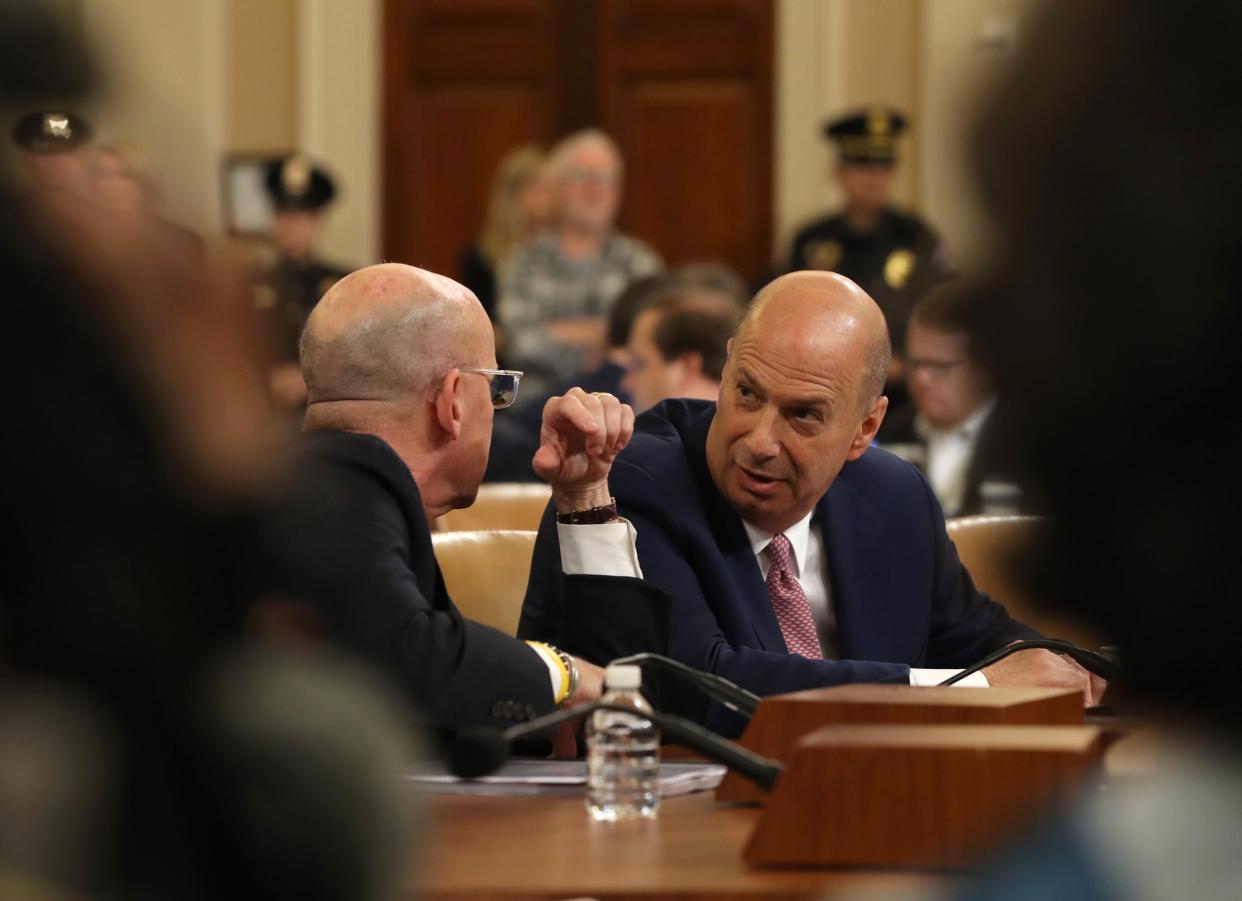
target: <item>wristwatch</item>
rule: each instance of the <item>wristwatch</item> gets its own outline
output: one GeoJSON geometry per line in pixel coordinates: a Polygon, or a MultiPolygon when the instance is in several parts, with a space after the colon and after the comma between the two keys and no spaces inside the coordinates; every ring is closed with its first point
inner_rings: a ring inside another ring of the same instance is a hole
{"type": "Polygon", "coordinates": [[[559,658],[565,667],[568,681],[566,692],[557,706],[563,706],[569,703],[573,698],[579,683],[579,672],[574,658],[565,652],[551,645],[546,646],[559,658]]]}
{"type": "Polygon", "coordinates": [[[616,501],[613,497],[609,504],[590,508],[585,510],[556,514],[556,523],[569,525],[600,524],[611,522],[620,518],[618,513],[616,501]]]}

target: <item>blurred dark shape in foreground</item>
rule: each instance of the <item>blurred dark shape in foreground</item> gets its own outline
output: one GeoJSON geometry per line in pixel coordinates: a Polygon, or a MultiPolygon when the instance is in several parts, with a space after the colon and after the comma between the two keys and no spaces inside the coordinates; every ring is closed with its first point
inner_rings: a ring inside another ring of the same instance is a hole
{"type": "MultiPolygon", "coordinates": [[[[368,676],[307,639],[274,641],[250,628],[255,614],[281,605],[255,603],[264,564],[262,522],[283,473],[245,303],[230,280],[211,270],[203,255],[157,239],[148,229],[116,228],[112,213],[90,202],[43,204],[38,196],[0,188],[0,257],[9,337],[3,364],[6,422],[0,497],[6,540],[0,583],[0,897],[39,893],[161,898],[232,897],[382,898],[392,895],[406,863],[408,806],[396,780],[409,749],[401,716],[368,676]]],[[[3,106],[24,106],[34,93],[80,94],[87,85],[85,57],[35,5],[5,3],[0,73],[3,106]]]]}
{"type": "Polygon", "coordinates": [[[43,3],[32,0],[0,0],[0,84],[0,96],[6,104],[37,102],[41,98],[58,98],[68,101],[82,97],[99,85],[94,58],[85,45],[80,30],[70,28],[43,3]]]}
{"type": "Polygon", "coordinates": [[[1238,492],[1230,487],[1239,464],[1235,377],[1242,295],[1242,183],[1237,166],[1242,154],[1242,54],[1237,53],[1242,7],[1226,4],[1188,10],[1153,0],[1047,7],[1008,81],[990,102],[976,132],[976,165],[998,248],[989,296],[1008,300],[986,307],[999,391],[1021,407],[1008,437],[1027,483],[1053,519],[1025,568],[1036,596],[1092,624],[1121,647],[1129,695],[1163,725],[1164,753],[1147,779],[1118,779],[1003,861],[968,893],[971,897],[1237,897],[1242,883],[1242,674],[1234,645],[1242,630],[1233,526],[1238,516],[1238,492]]]}

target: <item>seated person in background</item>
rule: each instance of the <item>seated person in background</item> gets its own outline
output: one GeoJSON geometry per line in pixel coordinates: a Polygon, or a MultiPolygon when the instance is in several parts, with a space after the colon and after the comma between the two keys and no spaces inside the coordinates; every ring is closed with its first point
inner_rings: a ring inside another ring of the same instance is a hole
{"type": "Polygon", "coordinates": [[[556,385],[543,393],[531,393],[516,407],[513,416],[500,418],[494,425],[491,450],[484,482],[531,482],[539,480],[531,465],[533,456],[539,447],[543,408],[549,398],[565,393],[575,386],[589,393],[601,392],[614,395],[623,403],[630,403],[631,399],[622,385],[628,361],[626,342],[633,319],[647,298],[665,287],[668,275],[658,274],[643,277],[631,282],[612,305],[607,326],[607,348],[602,363],[593,371],[575,376],[556,385]]]}
{"type": "Polygon", "coordinates": [[[1021,491],[998,443],[996,425],[1004,407],[998,406],[992,378],[982,357],[980,338],[965,288],[956,281],[935,287],[914,309],[906,334],[906,378],[914,406],[886,418],[877,436],[877,444],[917,466],[927,476],[946,515],[1013,514],[1021,509],[1021,491]]]}
{"type": "Polygon", "coordinates": [[[632,280],[660,271],[662,263],[653,251],[642,242],[617,232],[614,227],[622,193],[623,164],[616,144],[604,133],[590,129],[567,137],[554,149],[550,163],[556,198],[554,230],[512,255],[502,268],[497,313],[505,335],[506,364],[526,371],[529,385],[536,393],[550,390],[555,384],[598,367],[605,349],[605,319],[615,299],[632,280]]]}
{"type": "MultiPolygon", "coordinates": [[[[314,602],[330,633],[390,674],[432,724],[449,730],[479,724],[507,725],[551,712],[558,704],[587,702],[599,696],[602,670],[545,644],[524,642],[464,618],[447,595],[431,543],[430,523],[445,512],[472,504],[486,464],[494,411],[515,400],[520,373],[497,371],[492,327],[475,296],[451,279],[403,265],[387,264],[361,269],[339,282],[312,311],[302,342],[302,363],[309,394],[305,425],[311,475],[322,475],[294,520],[336,524],[325,544],[296,549],[308,567],[291,567],[289,593],[314,602]]],[[[594,396],[577,389],[545,406],[542,444],[534,460],[535,470],[552,484],[554,501],[563,515],[591,510],[581,525],[562,525],[567,605],[590,602],[592,636],[575,633],[571,624],[548,640],[583,649],[601,662],[654,643],[662,647],[667,611],[663,593],[635,578],[611,578],[639,572],[602,563],[591,545],[619,530],[624,541],[631,527],[609,510],[608,476],[613,459],[632,434],[633,412],[610,396],[594,396]]],[[[296,544],[297,522],[291,524],[290,541],[296,544]]]]}
{"type": "Polygon", "coordinates": [[[717,397],[728,344],[742,315],[741,306],[730,296],[710,289],[674,283],[639,312],[630,331],[628,346],[629,367],[623,384],[633,399],[636,410],[642,412],[664,399],[679,398],[713,400],[717,397]]]}
{"type": "MultiPolygon", "coordinates": [[[[880,309],[857,285],[836,274],[803,272],[782,276],[757,296],[730,344],[718,406],[704,401],[666,401],[642,416],[630,445],[614,465],[611,483],[619,508],[637,526],[637,558],[645,578],[674,596],[668,653],[688,665],[720,674],[761,695],[857,681],[933,682],[1013,641],[1035,635],[975,588],[957,556],[931,489],[913,466],[869,445],[883,418],[888,400],[881,395],[889,361],[889,340],[880,309]]],[[[549,512],[541,528],[518,634],[535,640],[557,634],[564,612],[561,548],[549,512]]],[[[988,683],[1078,687],[1091,702],[1099,690],[1079,667],[1043,650],[1018,653],[984,671],[988,683]]],[[[729,735],[741,730],[738,716],[687,691],[673,697],[675,710],[729,735]]]]}
{"type": "Polygon", "coordinates": [[[705,262],[685,265],[669,272],[645,276],[630,283],[612,305],[607,324],[607,350],[602,363],[597,369],[562,382],[546,393],[527,396],[512,416],[499,419],[494,426],[492,449],[484,482],[526,482],[538,480],[530,464],[534,453],[538,449],[543,405],[551,398],[578,386],[588,393],[601,392],[613,394],[623,403],[631,403],[632,399],[624,382],[630,359],[627,346],[634,319],[645,307],[665,293],[698,290],[710,296],[719,295],[740,308],[745,305],[744,289],[739,278],[724,264],[705,262]]]}
{"type": "Polygon", "coordinates": [[[281,409],[298,409],[305,403],[306,391],[298,365],[298,339],[311,311],[328,289],[349,271],[318,258],[316,247],[326,220],[326,211],[335,197],[335,184],[330,175],[302,154],[295,154],[268,164],[264,183],[274,212],[272,237],[277,259],[257,277],[254,289],[255,306],[275,342],[276,362],[269,375],[269,387],[274,401],[281,409]]]}
{"type": "Polygon", "coordinates": [[[527,145],[510,151],[499,162],[493,177],[483,229],[479,239],[461,252],[459,260],[460,282],[476,295],[491,320],[495,321],[497,291],[495,274],[510,253],[535,238],[550,224],[553,198],[546,154],[537,146],[527,145]]]}

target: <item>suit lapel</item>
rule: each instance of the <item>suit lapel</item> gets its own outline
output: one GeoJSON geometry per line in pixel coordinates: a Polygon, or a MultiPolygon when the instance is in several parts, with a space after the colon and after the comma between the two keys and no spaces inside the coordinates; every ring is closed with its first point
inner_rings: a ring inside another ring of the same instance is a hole
{"type": "Polygon", "coordinates": [[[903,660],[905,642],[898,626],[900,612],[894,608],[883,523],[878,512],[844,476],[844,469],[817,507],[816,518],[821,525],[828,565],[832,603],[837,623],[839,648],[842,659],[903,660]]]}
{"type": "Polygon", "coordinates": [[[713,406],[688,424],[683,437],[708,525],[722,556],[730,584],[736,588],[736,594],[743,604],[745,621],[751,624],[759,649],[787,654],[787,647],[774,613],[758,562],[755,558],[738,514],[730,507],[713,482],[706,462],[706,439],[715,410],[713,406]]]}
{"type": "Polygon", "coordinates": [[[774,652],[787,653],[788,651],[757,561],[738,515],[725,504],[723,509],[713,516],[712,526],[715,539],[723,554],[730,581],[737,589],[737,595],[744,603],[746,620],[751,624],[760,649],[774,652]]]}

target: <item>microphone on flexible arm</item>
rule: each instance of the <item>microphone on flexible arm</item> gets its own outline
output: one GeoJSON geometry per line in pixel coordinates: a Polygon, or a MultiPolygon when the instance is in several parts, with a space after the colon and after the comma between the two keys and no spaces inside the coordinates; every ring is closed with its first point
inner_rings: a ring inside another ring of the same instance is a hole
{"type": "Polygon", "coordinates": [[[759,696],[718,675],[698,670],[676,660],[654,653],[644,652],[612,660],[612,664],[625,664],[648,665],[679,675],[712,699],[748,718],[753,715],[761,700],[759,696]]]}
{"type": "Polygon", "coordinates": [[[451,773],[465,779],[474,779],[494,772],[509,758],[511,742],[527,735],[543,732],[567,720],[590,714],[598,710],[611,710],[637,715],[652,722],[661,732],[714,761],[725,765],[768,791],[784,771],[783,765],[754,753],[682,717],[660,712],[637,714],[632,706],[597,701],[576,707],[564,709],[503,730],[481,727],[460,731],[449,748],[446,762],[451,773]]]}
{"type": "Polygon", "coordinates": [[[1093,674],[1111,682],[1115,681],[1121,674],[1123,667],[1104,656],[1078,647],[1069,642],[1055,639],[1032,639],[1018,641],[1001,648],[985,657],[981,660],[940,683],[941,687],[951,685],[972,674],[994,664],[1016,652],[1032,649],[1046,649],[1069,657],[1093,674]]]}

